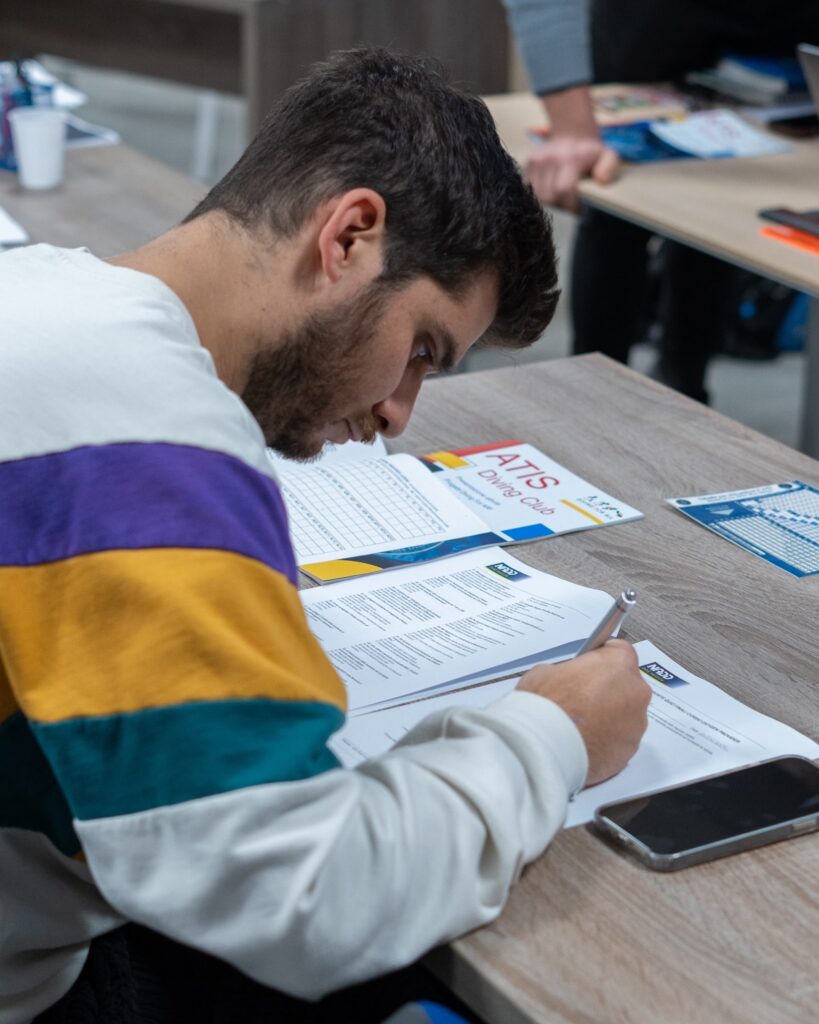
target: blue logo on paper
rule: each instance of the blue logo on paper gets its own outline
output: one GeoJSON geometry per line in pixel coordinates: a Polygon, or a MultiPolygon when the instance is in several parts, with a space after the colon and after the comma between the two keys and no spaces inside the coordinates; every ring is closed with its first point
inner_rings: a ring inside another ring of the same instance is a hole
{"type": "Polygon", "coordinates": [[[640,671],[647,675],[654,680],[668,686],[673,687],[688,685],[687,681],[677,676],[669,670],[655,661],[640,666],[640,671]]]}
{"type": "Polygon", "coordinates": [[[527,574],[515,569],[509,565],[503,562],[487,565],[486,568],[500,576],[511,581],[518,581],[524,579],[530,578],[527,574]]]}

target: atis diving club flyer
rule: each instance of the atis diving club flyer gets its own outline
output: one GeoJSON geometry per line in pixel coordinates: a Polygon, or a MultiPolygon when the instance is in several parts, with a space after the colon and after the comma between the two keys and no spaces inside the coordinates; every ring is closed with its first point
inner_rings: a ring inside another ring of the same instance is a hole
{"type": "Polygon", "coordinates": [[[517,440],[473,447],[436,451],[419,457],[403,454],[377,456],[339,463],[277,464],[299,568],[318,582],[325,583],[423,562],[477,548],[543,539],[570,532],[640,519],[643,513],[579,477],[531,445],[517,440]]]}

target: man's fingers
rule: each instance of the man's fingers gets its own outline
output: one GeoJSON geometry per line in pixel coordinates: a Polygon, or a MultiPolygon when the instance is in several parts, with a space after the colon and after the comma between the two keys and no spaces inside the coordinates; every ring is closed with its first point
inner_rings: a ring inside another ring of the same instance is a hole
{"type": "Polygon", "coordinates": [[[604,148],[592,169],[592,176],[594,180],[602,184],[608,184],[612,182],[619,176],[621,163],[618,154],[614,151],[608,148],[604,148]]]}
{"type": "Polygon", "coordinates": [[[574,165],[565,165],[560,166],[555,178],[555,203],[562,208],[572,212],[577,212],[578,206],[577,190],[579,179],[579,173],[574,165]]]}
{"type": "Polygon", "coordinates": [[[591,173],[605,150],[598,139],[567,137],[556,137],[545,142],[534,150],[527,161],[526,174],[537,196],[542,202],[575,211],[578,205],[577,188],[579,181],[591,173]]]}

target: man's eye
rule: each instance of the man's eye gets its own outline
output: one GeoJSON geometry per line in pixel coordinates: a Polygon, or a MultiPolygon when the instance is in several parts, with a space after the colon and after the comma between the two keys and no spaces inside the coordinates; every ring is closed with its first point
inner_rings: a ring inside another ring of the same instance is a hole
{"type": "Polygon", "coordinates": [[[426,362],[431,366],[434,366],[434,354],[429,346],[424,345],[419,347],[413,356],[414,360],[420,360],[426,362]]]}

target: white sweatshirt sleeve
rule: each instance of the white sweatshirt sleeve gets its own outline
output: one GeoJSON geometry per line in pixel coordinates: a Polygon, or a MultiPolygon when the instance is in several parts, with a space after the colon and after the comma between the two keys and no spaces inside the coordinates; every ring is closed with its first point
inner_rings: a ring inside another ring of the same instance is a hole
{"type": "Polygon", "coordinates": [[[569,797],[582,786],[587,768],[585,748],[576,727],[557,705],[530,693],[515,691],[485,710],[451,709],[426,718],[392,751],[351,771],[336,769],[303,781],[260,785],[148,811],[75,823],[90,867],[101,893],[126,917],[225,960],[257,980],[299,997],[310,999],[408,964],[437,944],[495,918],[523,865],[542,851],[563,822],[569,797]]]}

